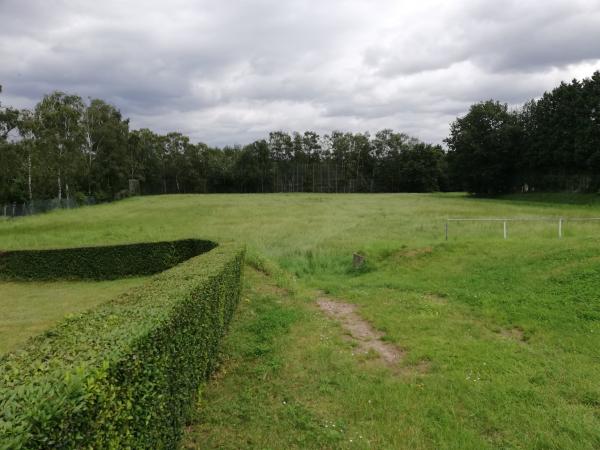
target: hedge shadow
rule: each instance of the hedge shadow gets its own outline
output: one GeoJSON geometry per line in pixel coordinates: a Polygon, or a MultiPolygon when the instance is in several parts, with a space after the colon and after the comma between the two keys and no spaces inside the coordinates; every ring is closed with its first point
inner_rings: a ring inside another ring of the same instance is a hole
{"type": "Polygon", "coordinates": [[[213,249],[217,244],[211,241],[194,239],[171,241],[104,246],[70,248],[43,250],[23,250],[0,252],[0,279],[9,280],[107,280],[135,276],[151,275],[168,269],[190,258],[213,249]]]}

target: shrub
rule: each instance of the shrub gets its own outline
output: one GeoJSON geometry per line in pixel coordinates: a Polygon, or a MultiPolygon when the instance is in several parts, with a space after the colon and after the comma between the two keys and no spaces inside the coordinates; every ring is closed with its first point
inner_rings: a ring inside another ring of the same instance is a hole
{"type": "Polygon", "coordinates": [[[24,250],[0,252],[0,279],[21,280],[91,279],[96,280],[116,279],[129,276],[148,275],[161,272],[201,253],[211,250],[216,244],[210,241],[193,239],[175,241],[106,246],[42,250],[24,250]]]}
{"type": "Polygon", "coordinates": [[[19,351],[5,355],[0,360],[0,448],[12,449],[55,448],[176,448],[199,386],[209,373],[220,340],[239,300],[244,249],[226,243],[155,276],[147,283],[91,311],[66,320],[43,335],[33,338],[19,351]]]}

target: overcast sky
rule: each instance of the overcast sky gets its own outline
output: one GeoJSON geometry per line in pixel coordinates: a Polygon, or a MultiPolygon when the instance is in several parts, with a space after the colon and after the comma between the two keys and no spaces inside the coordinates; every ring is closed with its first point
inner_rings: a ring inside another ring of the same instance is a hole
{"type": "Polygon", "coordinates": [[[0,99],[3,104],[30,108],[46,93],[56,90],[105,99],[119,108],[135,128],[148,127],[158,132],[180,131],[208,144],[245,144],[276,129],[327,132],[332,130],[371,131],[389,127],[431,142],[440,143],[447,134],[450,122],[476,101],[492,98],[515,105],[542,94],[563,80],[586,77],[600,69],[600,0],[480,1],[421,0],[413,1],[391,0],[148,0],[140,1],[0,0],[0,84],[5,87],[0,99]]]}

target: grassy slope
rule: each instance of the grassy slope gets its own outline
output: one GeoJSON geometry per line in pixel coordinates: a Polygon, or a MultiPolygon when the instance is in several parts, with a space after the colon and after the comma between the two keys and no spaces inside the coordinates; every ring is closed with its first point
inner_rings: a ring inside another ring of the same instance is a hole
{"type": "Polygon", "coordinates": [[[284,269],[279,277],[294,287],[291,295],[263,287],[270,281],[254,271],[249,271],[247,295],[226,346],[224,369],[217,380],[207,386],[200,414],[188,437],[189,446],[232,448],[336,447],[363,448],[474,448],[497,447],[546,448],[592,448],[600,446],[600,389],[598,385],[600,331],[599,224],[567,224],[565,240],[557,240],[555,223],[510,224],[510,239],[503,242],[499,224],[451,224],[449,242],[443,242],[443,219],[448,216],[600,216],[596,196],[572,203],[566,198],[528,197],[519,201],[470,199],[455,195],[230,195],[140,198],[78,211],[67,211],[0,224],[0,248],[30,248],[193,237],[246,240],[252,262],[261,254],[284,269]],[[360,305],[362,315],[387,334],[386,338],[407,350],[406,375],[398,376],[370,361],[357,359],[339,327],[322,316],[311,304],[316,288],[360,305]],[[367,269],[356,272],[350,268],[351,252],[362,251],[368,258],[367,269]],[[525,342],[504,335],[515,327],[522,331],[525,342]],[[429,370],[423,375],[410,367],[428,360],[429,370]]]}

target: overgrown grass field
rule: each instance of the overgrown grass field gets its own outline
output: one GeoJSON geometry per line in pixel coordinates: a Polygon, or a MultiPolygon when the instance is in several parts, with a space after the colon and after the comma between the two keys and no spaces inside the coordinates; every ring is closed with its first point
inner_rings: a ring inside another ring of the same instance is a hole
{"type": "MultiPolygon", "coordinates": [[[[456,194],[422,195],[361,195],[277,194],[273,195],[190,195],[135,198],[112,204],[0,222],[0,249],[44,248],[200,237],[219,241],[234,240],[246,242],[248,251],[245,294],[223,348],[220,370],[204,388],[197,414],[187,430],[186,448],[564,448],[600,448],[600,223],[565,223],[564,239],[557,239],[557,217],[600,217],[600,199],[596,196],[522,196],[499,199],[478,199],[456,194]],[[314,299],[323,295],[358,306],[358,313],[404,353],[396,368],[381,363],[373,355],[360,353],[341,325],[318,310],[314,299]],[[545,217],[553,221],[510,223],[509,240],[502,240],[502,223],[451,223],[448,242],[443,238],[446,217],[492,217],[545,217]],[[367,256],[363,268],[352,268],[352,252],[367,256]]],[[[21,341],[63,315],[91,307],[141,279],[96,283],[0,283],[0,351],[17,348],[21,341]],[[31,325],[16,332],[12,316],[31,325]]]]}

